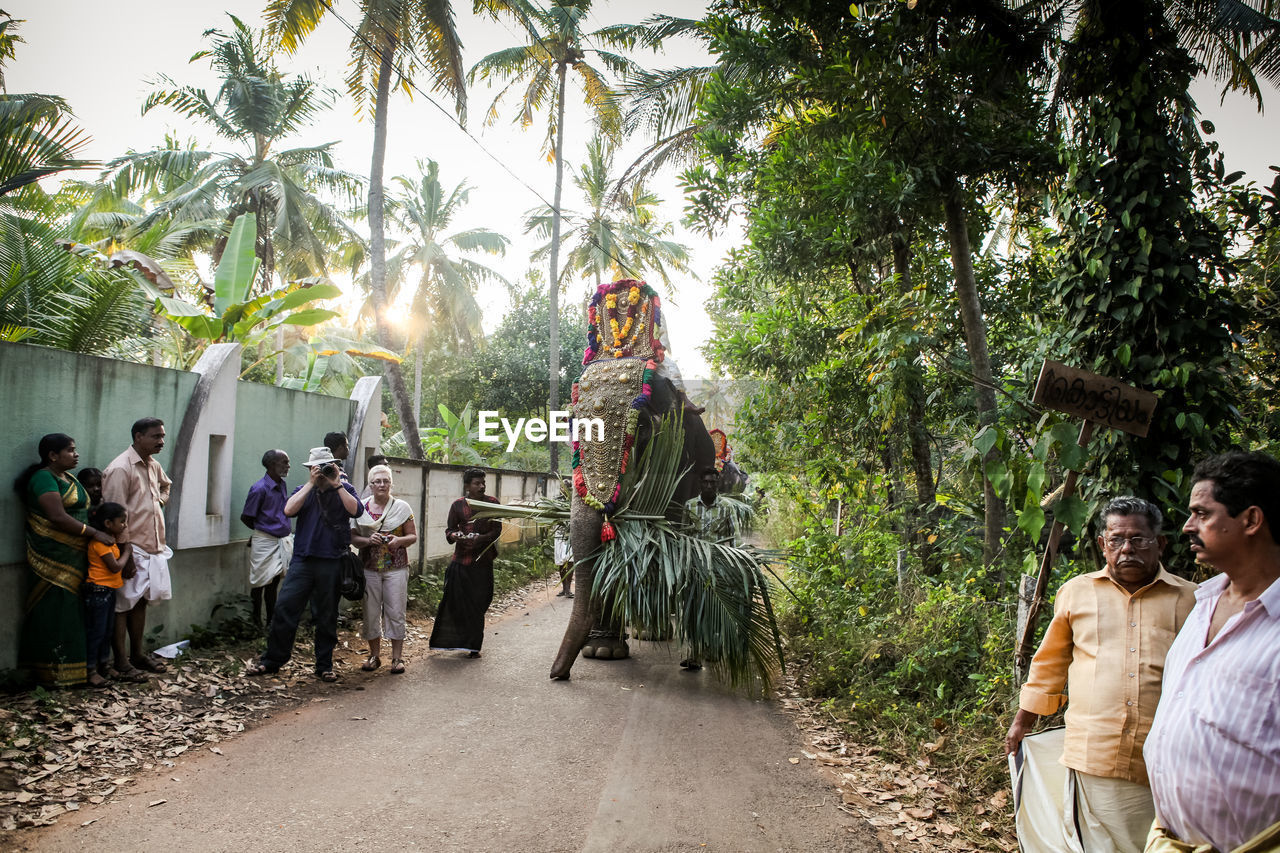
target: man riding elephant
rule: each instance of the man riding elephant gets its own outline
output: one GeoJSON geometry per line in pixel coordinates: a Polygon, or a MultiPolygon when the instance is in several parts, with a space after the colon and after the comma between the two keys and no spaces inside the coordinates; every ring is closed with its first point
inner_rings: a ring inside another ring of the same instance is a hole
{"type": "Polygon", "coordinates": [[[715,469],[718,475],[717,490],[719,494],[739,494],[744,491],[748,483],[748,475],[732,460],[733,452],[727,436],[723,430],[717,428],[709,431],[716,453],[715,469]]]}

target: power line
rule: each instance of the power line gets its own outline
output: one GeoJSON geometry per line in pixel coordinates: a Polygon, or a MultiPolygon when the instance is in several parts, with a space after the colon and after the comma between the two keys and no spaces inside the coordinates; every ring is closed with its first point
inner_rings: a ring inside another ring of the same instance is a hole
{"type": "MultiPolygon", "coordinates": [[[[388,64],[409,86],[440,112],[488,157],[502,167],[513,179],[554,212],[555,208],[539,191],[535,189],[492,152],[458,120],[456,116],[419,87],[417,83],[398,66],[393,57],[388,64]]],[[[384,51],[374,44],[335,9],[330,0],[321,0],[322,5],[357,39],[378,58],[380,66],[385,58],[384,51]]],[[[599,243],[591,232],[587,232],[588,241],[631,278],[638,278],[637,273],[624,261],[599,243]]],[[[371,21],[389,38],[401,41],[377,19],[371,21]]],[[[425,68],[430,66],[410,47],[405,46],[410,55],[425,68]]],[[[551,52],[542,36],[535,31],[533,35],[549,56],[551,52]]],[[[498,22],[515,38],[515,34],[500,21],[498,22]]]]}

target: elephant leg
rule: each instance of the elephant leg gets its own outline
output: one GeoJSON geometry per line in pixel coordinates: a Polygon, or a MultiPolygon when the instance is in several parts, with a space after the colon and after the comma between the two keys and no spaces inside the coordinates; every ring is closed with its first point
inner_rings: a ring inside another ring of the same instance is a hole
{"type": "Polygon", "coordinates": [[[588,506],[575,494],[572,499],[570,522],[570,533],[575,559],[575,582],[577,589],[571,616],[549,676],[555,680],[568,680],[573,663],[586,643],[591,629],[598,621],[600,609],[594,593],[594,559],[577,555],[591,555],[599,546],[603,519],[601,513],[588,506]]]}
{"type": "Polygon", "coordinates": [[[626,641],[627,636],[620,626],[610,627],[598,626],[591,629],[581,652],[583,657],[605,660],[619,660],[629,657],[629,647],[626,641]]]}

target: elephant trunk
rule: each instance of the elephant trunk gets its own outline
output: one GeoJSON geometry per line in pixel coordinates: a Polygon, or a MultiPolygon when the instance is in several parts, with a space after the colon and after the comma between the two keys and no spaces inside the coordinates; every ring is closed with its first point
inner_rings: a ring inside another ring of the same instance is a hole
{"type": "Polygon", "coordinates": [[[603,518],[600,512],[586,505],[575,492],[572,498],[571,513],[571,540],[574,556],[574,587],[576,591],[571,617],[550,674],[553,680],[569,680],[572,666],[598,619],[600,607],[593,592],[594,582],[594,553],[600,546],[600,534],[603,518]]]}

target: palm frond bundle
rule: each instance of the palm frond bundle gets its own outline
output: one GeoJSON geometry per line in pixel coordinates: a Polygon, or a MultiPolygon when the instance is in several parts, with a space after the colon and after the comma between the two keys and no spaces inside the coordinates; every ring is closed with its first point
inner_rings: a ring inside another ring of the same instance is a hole
{"type": "MultiPolygon", "coordinates": [[[[577,555],[579,565],[586,559],[593,564],[591,595],[604,606],[603,620],[663,636],[674,626],[676,639],[735,686],[767,687],[784,662],[771,594],[776,579],[770,564],[781,559],[776,553],[708,541],[693,535],[679,519],[673,499],[684,471],[679,465],[684,432],[679,416],[665,417],[635,464],[623,477],[619,510],[609,518],[617,536],[587,555],[577,555]]],[[[544,523],[562,521],[569,516],[569,501],[559,497],[520,507],[471,502],[477,518],[522,518],[544,523]]],[[[721,495],[716,501],[729,501],[736,521],[750,514],[749,504],[721,495]]]]}

